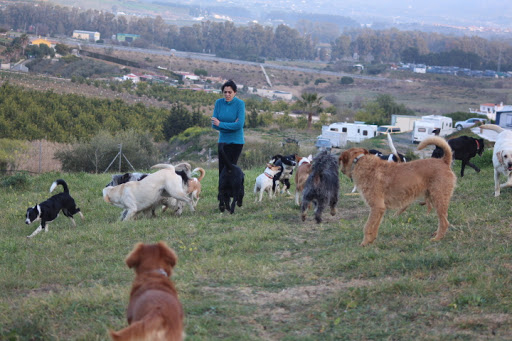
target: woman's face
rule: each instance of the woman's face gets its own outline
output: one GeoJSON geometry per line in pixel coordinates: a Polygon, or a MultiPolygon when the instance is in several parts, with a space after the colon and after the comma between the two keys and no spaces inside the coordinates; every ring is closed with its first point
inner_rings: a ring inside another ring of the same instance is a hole
{"type": "Polygon", "coordinates": [[[227,102],[230,102],[235,97],[236,93],[230,86],[225,86],[223,91],[224,97],[227,102]]]}

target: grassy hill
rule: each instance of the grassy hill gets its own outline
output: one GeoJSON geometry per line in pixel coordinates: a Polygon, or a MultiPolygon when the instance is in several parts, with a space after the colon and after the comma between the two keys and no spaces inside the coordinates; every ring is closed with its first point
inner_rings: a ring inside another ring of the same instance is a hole
{"type": "MultiPolygon", "coordinates": [[[[391,212],[386,213],[377,241],[371,247],[361,248],[362,229],[369,211],[359,196],[347,195],[354,185],[344,176],[340,174],[341,186],[337,215],[332,217],[325,211],[323,224],[315,224],[310,212],[306,222],[300,222],[299,211],[291,197],[282,196],[272,201],[265,197],[263,203],[255,203],[252,190],[256,176],[263,171],[264,166],[246,170],[246,197],[243,206],[232,215],[219,213],[216,199],[217,169],[206,168],[202,197],[194,214],[186,210],[181,218],[159,212],[156,218],[119,223],[120,209],[102,202],[101,190],[110,179],[110,175],[48,173],[28,178],[26,185],[15,185],[14,178],[1,178],[0,208],[3,222],[0,232],[0,340],[107,340],[107,328],[120,329],[126,325],[125,314],[133,273],[123,262],[135,243],[165,241],[175,250],[179,258],[173,277],[185,310],[187,340],[363,340],[374,339],[427,340],[452,339],[475,340],[512,338],[511,246],[510,213],[512,190],[506,188],[498,199],[493,197],[493,174],[490,150],[475,160],[482,172],[477,174],[470,168],[463,179],[459,178],[449,211],[450,228],[444,240],[434,243],[429,240],[438,225],[435,213],[427,214],[425,206],[414,204],[398,218],[391,212]],[[26,238],[37,226],[24,224],[25,208],[47,199],[49,186],[58,178],[64,178],[85,217],[83,222],[78,217],[75,229],[63,215],[50,225],[48,233],[41,233],[31,240],[26,238]]],[[[453,169],[457,175],[461,166],[457,162],[453,169]]]]}

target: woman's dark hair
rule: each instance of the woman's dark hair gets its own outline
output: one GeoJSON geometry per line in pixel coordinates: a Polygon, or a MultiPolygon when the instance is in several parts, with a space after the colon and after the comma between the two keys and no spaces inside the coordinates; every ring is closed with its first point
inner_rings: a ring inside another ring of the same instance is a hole
{"type": "Polygon", "coordinates": [[[231,87],[236,94],[237,90],[237,87],[234,81],[233,80],[229,80],[227,81],[222,85],[221,90],[224,91],[224,88],[227,87],[231,87]]]}

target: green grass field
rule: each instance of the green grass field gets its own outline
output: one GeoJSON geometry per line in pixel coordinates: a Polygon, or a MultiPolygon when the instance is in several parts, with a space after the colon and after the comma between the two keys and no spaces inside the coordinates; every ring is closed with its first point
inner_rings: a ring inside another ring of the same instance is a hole
{"type": "MultiPolygon", "coordinates": [[[[281,197],[272,201],[265,197],[263,203],[255,203],[252,190],[256,176],[265,168],[246,170],[246,195],[243,208],[237,208],[234,215],[218,213],[216,197],[217,170],[213,168],[206,169],[202,197],[194,214],[185,209],[181,218],[159,212],[157,218],[147,218],[122,223],[118,221],[121,209],[105,204],[100,191],[110,179],[109,175],[50,173],[30,177],[26,186],[0,187],[1,230],[0,236],[0,340],[107,340],[107,329],[119,329],[127,325],[125,315],[133,273],[123,262],[137,241],[151,243],[163,240],[176,251],[179,259],[173,275],[186,315],[187,340],[457,340],[512,339],[512,240],[511,219],[512,189],[504,189],[500,198],[494,198],[491,152],[487,151],[476,163],[483,168],[481,174],[467,168],[465,178],[459,178],[449,212],[450,229],[442,242],[431,242],[430,238],[438,224],[434,211],[427,215],[426,207],[415,204],[397,218],[392,211],[386,214],[377,240],[371,247],[359,247],[363,236],[362,229],[369,211],[359,196],[348,195],[353,184],[342,174],[338,213],[333,218],[326,210],[322,224],[315,224],[310,212],[307,222],[302,222],[292,197],[281,197]],[[24,224],[26,208],[48,198],[50,183],[59,178],[65,179],[86,220],[76,217],[76,228],[62,215],[43,233],[30,240],[26,238],[37,226],[24,224]]],[[[458,176],[461,166],[457,162],[453,169],[458,176]]]]}

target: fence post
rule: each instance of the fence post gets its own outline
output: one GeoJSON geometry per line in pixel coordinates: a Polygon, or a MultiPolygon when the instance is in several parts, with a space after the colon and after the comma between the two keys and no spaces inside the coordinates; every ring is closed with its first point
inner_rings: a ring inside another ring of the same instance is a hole
{"type": "Polygon", "coordinates": [[[38,171],[39,175],[41,173],[42,163],[42,140],[39,140],[39,160],[38,171]]]}
{"type": "Polygon", "coordinates": [[[119,160],[119,173],[121,173],[121,169],[122,153],[122,142],[120,145],[119,157],[120,155],[119,160]]]}

